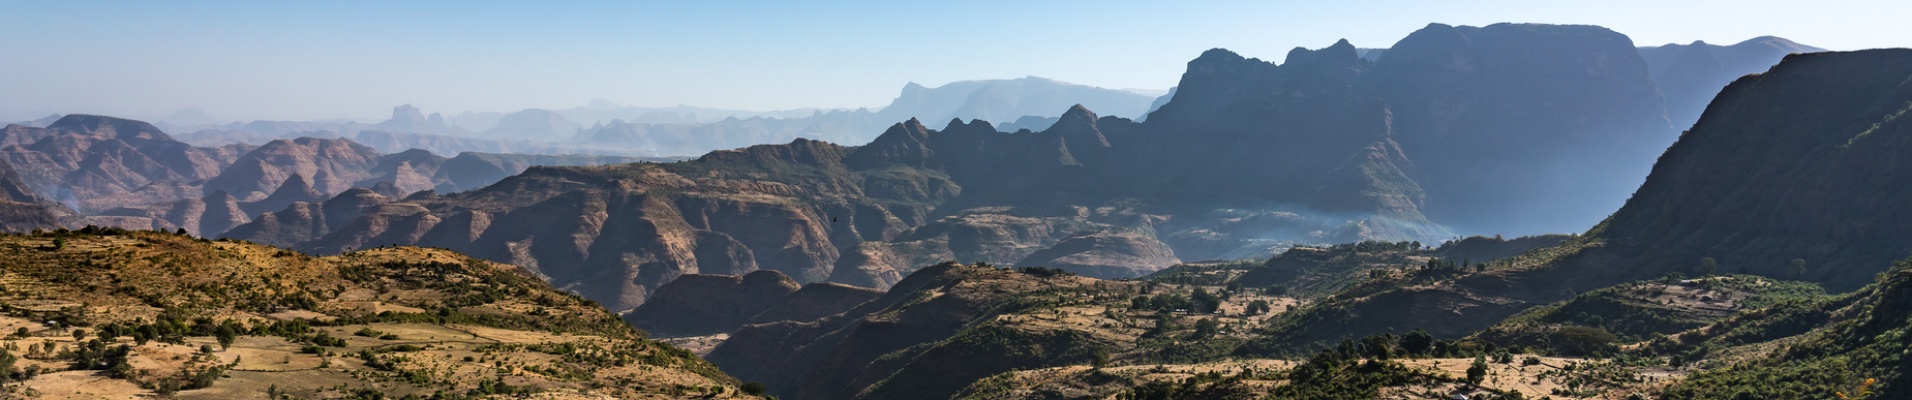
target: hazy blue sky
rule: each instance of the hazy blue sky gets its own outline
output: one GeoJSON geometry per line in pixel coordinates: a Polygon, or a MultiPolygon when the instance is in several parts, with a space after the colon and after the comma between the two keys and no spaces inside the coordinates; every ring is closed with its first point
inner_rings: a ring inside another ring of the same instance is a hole
{"type": "Polygon", "coordinates": [[[1191,2],[1154,1],[774,2],[327,2],[0,1],[0,122],[79,112],[147,118],[194,105],[224,119],[384,118],[395,104],[412,103],[430,112],[576,107],[598,97],[629,105],[659,106],[681,104],[749,109],[816,107],[880,107],[910,80],[932,86],[958,80],[1040,76],[1103,87],[1164,89],[1175,84],[1187,61],[1207,48],[1226,47],[1248,56],[1278,60],[1290,47],[1322,47],[1344,37],[1361,47],[1384,47],[1430,22],[1464,25],[1516,22],[1597,24],[1625,33],[1644,46],[1698,40],[1725,44],[1768,33],[1835,50],[1912,46],[1912,1],[1686,1],[1612,0],[1596,2],[1508,1],[1445,2],[1441,1],[1191,2]]]}

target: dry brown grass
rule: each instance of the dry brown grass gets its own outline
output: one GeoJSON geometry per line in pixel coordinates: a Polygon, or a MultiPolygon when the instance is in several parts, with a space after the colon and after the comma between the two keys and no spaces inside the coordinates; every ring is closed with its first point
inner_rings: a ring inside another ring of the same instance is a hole
{"type": "Polygon", "coordinates": [[[74,235],[63,238],[65,246],[54,250],[51,237],[0,236],[0,336],[27,327],[27,338],[0,339],[0,345],[26,349],[49,343],[64,351],[78,346],[68,330],[49,327],[42,320],[65,317],[93,331],[106,324],[149,324],[166,314],[233,322],[256,328],[280,321],[304,320],[322,324],[298,335],[245,334],[222,350],[213,336],[188,333],[179,344],[153,340],[142,345],[123,335],[110,344],[131,346],[126,379],[95,370],[66,371],[73,363],[57,353],[22,360],[16,365],[51,371],[7,386],[13,393],[52,398],[144,398],[156,395],[149,385],[187,371],[230,365],[209,387],[180,391],[172,396],[185,399],[264,399],[269,389],[303,398],[335,398],[366,388],[393,397],[437,392],[463,393],[486,381],[536,389],[534,398],[673,398],[716,391],[716,398],[739,398],[737,383],[700,360],[646,339],[598,306],[555,290],[512,267],[477,260],[439,249],[379,248],[330,257],[313,257],[242,242],[210,242],[161,233],[135,232],[120,235],[74,235]],[[343,339],[343,347],[317,346],[323,355],[306,351],[313,333],[343,339]],[[369,350],[382,366],[367,362],[359,354],[369,350]],[[383,338],[354,335],[367,328],[383,338]],[[323,322],[364,321],[325,326],[323,322]]]}

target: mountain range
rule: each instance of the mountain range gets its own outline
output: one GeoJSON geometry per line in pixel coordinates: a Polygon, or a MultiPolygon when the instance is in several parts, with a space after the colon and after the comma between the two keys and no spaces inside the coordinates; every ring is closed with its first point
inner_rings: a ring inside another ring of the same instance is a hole
{"type": "Polygon", "coordinates": [[[344,227],[294,234],[247,228],[239,239],[314,237],[288,246],[321,254],[382,245],[433,245],[526,267],[619,311],[636,307],[666,282],[684,274],[777,270],[803,283],[828,281],[882,289],[916,269],[951,259],[1006,265],[1046,265],[1097,278],[1136,277],[1184,260],[1262,257],[1297,243],[1330,243],[1377,239],[1437,243],[1467,232],[1541,233],[1591,225],[1622,202],[1675,133],[1647,64],[1626,36],[1600,27],[1503,24],[1473,28],[1434,24],[1407,36],[1377,61],[1369,61],[1345,41],[1317,50],[1295,49],[1279,65],[1214,49],[1191,61],[1172,99],[1143,122],[1097,115],[1084,106],[1072,107],[1041,132],[1004,133],[985,120],[952,120],[938,131],[915,119],[891,126],[867,145],[850,147],[811,140],[717,152],[686,162],[586,168],[536,168],[480,190],[385,204],[344,227]]]}
{"type": "Polygon", "coordinates": [[[1912,239],[1912,174],[1898,158],[1912,146],[1912,48],[1829,53],[1769,36],[1733,45],[1636,46],[1626,35],[1592,25],[1498,24],[1479,27],[1430,24],[1382,50],[1341,41],[1319,49],[1295,48],[1277,63],[1212,48],[1190,61],[1177,86],[1158,98],[1068,87],[1069,96],[1120,98],[1145,112],[1132,120],[1045,93],[1059,84],[1039,79],[907,88],[891,108],[687,123],[571,123],[560,109],[501,114],[479,133],[405,105],[386,122],[256,122],[199,139],[272,138],[263,142],[192,146],[145,122],[79,113],[0,129],[0,282],[0,325],[14,330],[0,354],[1,392],[82,397],[416,397],[914,399],[1123,398],[1889,398],[1910,386],[1912,239]],[[743,146],[682,160],[589,155],[387,152],[342,136],[398,147],[549,146],[505,139],[576,129],[567,145],[595,148],[642,142],[648,149],[743,146]],[[826,123],[849,130],[893,109],[944,113],[945,123],[897,115],[871,139],[850,146],[798,135],[782,144],[753,144],[826,123]],[[1056,117],[1017,115],[1021,106],[1061,109],[1056,117]],[[960,113],[993,113],[1004,121],[961,118],[960,113]]]}
{"type": "Polygon", "coordinates": [[[42,128],[13,124],[0,131],[0,153],[4,158],[9,199],[16,203],[45,205],[46,214],[36,212],[10,231],[89,225],[172,231],[182,229],[194,235],[215,236],[264,212],[275,211],[299,203],[317,204],[354,188],[368,188],[392,199],[422,191],[458,191],[483,186],[535,165],[595,165],[644,161],[640,158],[607,156],[558,156],[468,153],[447,159],[419,149],[389,155],[349,140],[305,137],[273,140],[260,145],[230,144],[217,147],[196,147],[176,140],[150,123],[109,117],[76,114],[64,116],[42,128]]]}
{"type": "MultiPolygon", "coordinates": [[[[959,81],[932,88],[913,83],[906,84],[890,104],[878,110],[837,110],[805,109],[765,112],[699,108],[686,106],[663,108],[627,107],[596,100],[590,106],[557,110],[529,109],[508,113],[464,113],[448,118],[435,113],[427,115],[409,104],[396,107],[391,118],[380,123],[263,121],[243,123],[189,125],[198,128],[180,136],[186,142],[209,146],[236,143],[262,144],[269,140],[302,136],[353,138],[386,153],[418,148],[446,156],[465,151],[504,153],[682,156],[760,144],[785,142],[799,137],[845,143],[864,143],[888,124],[906,119],[943,120],[954,118],[1009,121],[1021,116],[1042,115],[1080,103],[1110,113],[1138,118],[1148,112],[1154,96],[1133,91],[1098,88],[1031,76],[1017,79],[959,81]]],[[[180,121],[204,121],[198,117],[180,121]]],[[[181,110],[188,115],[197,110],[181,110]]]]}
{"type": "Polygon", "coordinates": [[[949,263],[922,268],[873,298],[863,294],[857,304],[830,304],[803,297],[813,289],[767,271],[739,277],[689,276],[671,284],[627,319],[667,333],[725,332],[706,357],[740,379],[767,383],[779,397],[798,399],[1159,397],[1164,398],[1387,398],[1388,393],[1462,394],[1471,398],[1529,398],[1558,395],[1684,399],[1854,397],[1894,393],[1912,382],[1899,333],[1912,318],[1903,305],[1912,267],[1903,261],[1911,233],[1894,224],[1906,197],[1894,157],[1912,131],[1900,117],[1912,109],[1912,49],[1790,55],[1769,71],[1740,78],[1729,85],[1654,166],[1652,174],[1620,211],[1582,234],[1506,239],[1474,237],[1430,248],[1417,243],[1372,241],[1295,249],[1265,261],[1179,265],[1138,281],[1093,279],[1047,268],[1007,269],[949,263]],[[800,303],[823,316],[803,320],[773,308],[800,303]]]}
{"type": "MultiPolygon", "coordinates": [[[[302,136],[350,137],[388,153],[419,147],[445,156],[467,151],[500,153],[680,156],[758,144],[784,142],[799,137],[850,144],[867,142],[888,123],[913,118],[930,121],[976,119],[1009,123],[1024,117],[1039,117],[1074,104],[1141,121],[1175,95],[1173,89],[1149,102],[1139,98],[1161,92],[1107,89],[1066,83],[1033,76],[1017,79],[960,81],[933,88],[909,82],[888,105],[875,111],[807,109],[761,112],[691,107],[627,107],[599,99],[584,107],[557,110],[529,109],[508,113],[467,111],[451,117],[425,115],[409,105],[397,107],[391,119],[374,125],[341,121],[221,123],[201,110],[190,108],[155,119],[162,129],[184,133],[180,139],[197,145],[214,146],[232,143],[262,144],[272,139],[302,136]]],[[[1663,98],[1668,119],[1674,128],[1690,127],[1713,94],[1736,76],[1762,71],[1786,54],[1824,50],[1766,35],[1725,47],[1701,42],[1638,47],[1663,98]]],[[[1356,55],[1371,62],[1379,62],[1390,48],[1359,48],[1356,55]]],[[[1005,128],[1039,130],[1047,126],[1016,125],[1005,128]]]]}

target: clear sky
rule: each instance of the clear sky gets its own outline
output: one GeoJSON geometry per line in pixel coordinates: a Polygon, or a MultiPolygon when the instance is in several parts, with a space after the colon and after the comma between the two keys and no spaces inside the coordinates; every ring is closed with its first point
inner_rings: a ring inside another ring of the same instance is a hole
{"type": "Polygon", "coordinates": [[[1513,1],[994,1],[916,2],[912,1],[454,2],[261,1],[241,2],[130,1],[0,1],[0,121],[24,120],[55,113],[91,113],[135,117],[159,116],[184,107],[200,107],[216,117],[235,120],[345,118],[380,121],[398,104],[412,103],[430,113],[579,107],[595,97],[638,106],[691,105],[759,110],[811,107],[880,107],[907,82],[937,85],[958,80],[1037,76],[1112,88],[1164,89],[1175,84],[1187,61],[1208,48],[1225,47],[1248,56],[1279,60],[1292,47],[1322,47],[1344,37],[1360,47],[1384,47],[1431,22],[1465,25],[1517,22],[1596,24],[1630,35],[1640,46],[1701,40],[1725,45],[1759,35],[1775,35],[1834,50],[1912,46],[1912,1],[1675,1],[1613,0],[1597,2],[1513,1]]]}

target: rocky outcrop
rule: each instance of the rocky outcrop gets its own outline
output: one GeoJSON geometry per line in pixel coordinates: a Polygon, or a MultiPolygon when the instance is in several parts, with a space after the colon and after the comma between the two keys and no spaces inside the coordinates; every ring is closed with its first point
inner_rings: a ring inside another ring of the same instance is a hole
{"type": "Polygon", "coordinates": [[[449,125],[439,113],[433,113],[428,116],[422,113],[417,107],[407,104],[394,107],[391,118],[373,126],[377,129],[390,131],[424,133],[429,134],[458,134],[466,132],[449,125]]]}

